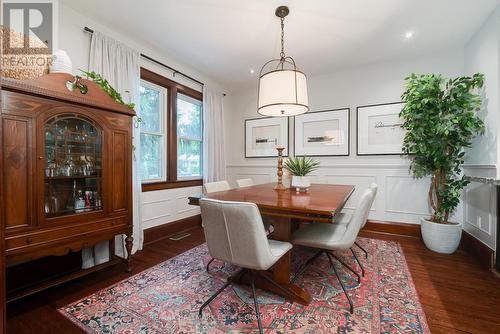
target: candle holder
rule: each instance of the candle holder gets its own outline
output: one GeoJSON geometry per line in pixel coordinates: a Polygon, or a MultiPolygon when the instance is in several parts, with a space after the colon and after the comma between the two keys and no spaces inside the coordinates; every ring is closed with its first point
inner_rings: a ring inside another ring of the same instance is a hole
{"type": "Polygon", "coordinates": [[[286,188],[283,184],[282,182],[283,170],[283,152],[284,148],[283,147],[280,147],[276,148],[278,152],[278,162],[277,171],[278,181],[274,189],[277,190],[286,190],[286,188]]]}

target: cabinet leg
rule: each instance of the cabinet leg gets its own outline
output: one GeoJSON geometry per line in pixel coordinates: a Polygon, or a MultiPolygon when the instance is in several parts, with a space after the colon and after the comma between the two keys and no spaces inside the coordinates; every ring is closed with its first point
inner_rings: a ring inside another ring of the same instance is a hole
{"type": "Polygon", "coordinates": [[[133,237],[131,235],[127,235],[126,240],[125,238],[125,243],[127,254],[127,260],[126,258],[127,264],[127,272],[131,272],[132,270],[131,262],[132,256],[133,237]]]}

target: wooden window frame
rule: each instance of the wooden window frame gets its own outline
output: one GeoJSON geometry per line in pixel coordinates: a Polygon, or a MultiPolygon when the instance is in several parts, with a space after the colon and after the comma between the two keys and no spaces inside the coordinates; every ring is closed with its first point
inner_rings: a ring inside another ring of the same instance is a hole
{"type": "MultiPolygon", "coordinates": [[[[167,107],[168,95],[168,90],[151,82],[145,80],[141,80],[141,85],[145,86],[158,91],[160,96],[159,113],[160,123],[160,130],[158,131],[145,130],[141,127],[140,132],[141,139],[143,134],[157,136],[161,137],[161,146],[162,150],[166,150],[167,136],[167,126],[166,128],[167,119],[166,121],[167,116],[164,111],[167,107]]],[[[162,170],[161,177],[147,179],[142,181],[144,184],[149,183],[159,183],[167,181],[167,157],[165,153],[161,157],[161,161],[160,165],[162,170]]]]}
{"type": "Polygon", "coordinates": [[[167,121],[166,136],[166,168],[167,170],[166,181],[150,183],[142,183],[142,192],[188,187],[197,186],[201,186],[203,182],[202,178],[196,179],[179,180],[177,176],[177,94],[180,93],[203,102],[203,94],[189,87],[185,86],[147,69],[141,67],[141,79],[162,87],[168,90],[166,105],[167,109],[166,117],[167,121]]]}

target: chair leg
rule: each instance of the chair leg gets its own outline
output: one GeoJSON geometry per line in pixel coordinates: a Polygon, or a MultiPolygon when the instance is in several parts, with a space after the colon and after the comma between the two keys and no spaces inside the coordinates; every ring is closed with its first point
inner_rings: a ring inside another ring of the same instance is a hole
{"type": "Polygon", "coordinates": [[[293,283],[297,282],[296,281],[309,266],[320,256],[326,252],[323,250],[319,250],[314,256],[307,260],[303,266],[298,270],[291,281],[293,283]]]}
{"type": "Polygon", "coordinates": [[[364,252],[366,260],[367,258],[368,260],[368,253],[363,247],[358,244],[360,243],[355,242],[354,244],[361,250],[364,252]]]}
{"type": "Polygon", "coordinates": [[[350,307],[350,314],[353,314],[353,304],[343,283],[339,275],[331,258],[331,253],[330,255],[327,251],[327,255],[331,265],[344,293],[349,303],[350,307]]]}
{"type": "Polygon", "coordinates": [[[231,281],[228,279],[226,283],[214,294],[200,307],[199,312],[199,316],[201,319],[203,309],[214,299],[228,286],[230,285],[231,281]]]}
{"type": "Polygon", "coordinates": [[[357,276],[358,282],[359,284],[361,281],[361,277],[354,269],[339,258],[331,252],[327,252],[327,256],[328,255],[332,256],[345,267],[351,271],[351,272],[357,276]]]}
{"type": "Polygon", "coordinates": [[[365,275],[365,271],[363,266],[359,260],[356,254],[352,248],[352,246],[350,249],[355,259],[358,264],[358,265],[361,269],[362,273],[362,277],[366,276],[365,275]]]}
{"type": "Polygon", "coordinates": [[[255,308],[258,324],[260,334],[262,334],[264,333],[263,328],[261,321],[261,317],[260,313],[259,306],[256,293],[255,286],[255,282],[254,275],[255,274],[251,273],[251,284],[253,295],[254,300],[255,308]]]}
{"type": "Polygon", "coordinates": [[[209,272],[209,267],[211,263],[216,259],[212,258],[207,264],[206,267],[206,271],[209,272]]]}

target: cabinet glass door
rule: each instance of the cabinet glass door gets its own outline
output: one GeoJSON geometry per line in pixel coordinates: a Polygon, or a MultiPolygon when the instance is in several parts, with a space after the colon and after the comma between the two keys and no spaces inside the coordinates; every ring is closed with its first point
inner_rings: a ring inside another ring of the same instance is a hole
{"type": "Polygon", "coordinates": [[[94,211],[102,209],[102,131],[93,121],[78,115],[70,115],[66,114],[52,118],[45,125],[45,213],[46,217],[55,217],[94,211]]]}

